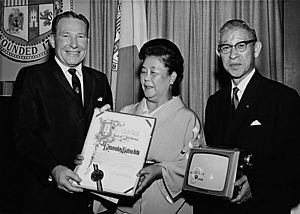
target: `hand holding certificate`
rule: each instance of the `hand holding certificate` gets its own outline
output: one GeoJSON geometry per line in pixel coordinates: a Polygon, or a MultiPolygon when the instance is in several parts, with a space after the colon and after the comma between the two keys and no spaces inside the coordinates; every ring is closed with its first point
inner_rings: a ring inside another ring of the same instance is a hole
{"type": "Polygon", "coordinates": [[[100,192],[118,194],[122,195],[133,196],[138,183],[138,178],[136,175],[143,166],[145,161],[155,123],[155,118],[145,117],[121,113],[106,111],[102,113],[95,109],[94,113],[81,155],[84,157],[83,163],[74,170],[82,179],[79,185],[84,188],[100,192]]]}

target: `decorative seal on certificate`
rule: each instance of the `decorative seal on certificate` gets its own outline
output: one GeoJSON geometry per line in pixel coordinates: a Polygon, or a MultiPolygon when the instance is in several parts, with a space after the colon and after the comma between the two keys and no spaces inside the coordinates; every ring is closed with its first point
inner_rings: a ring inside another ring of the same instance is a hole
{"type": "Polygon", "coordinates": [[[70,5],[64,0],[0,0],[0,8],[1,12],[0,21],[0,53],[6,57],[14,61],[25,62],[35,61],[43,58],[47,56],[49,52],[49,46],[48,41],[51,31],[51,24],[54,17],[63,11],[63,8],[69,10],[66,5],[70,5]]]}
{"type": "Polygon", "coordinates": [[[91,175],[91,180],[97,183],[97,190],[99,191],[103,191],[101,180],[103,179],[104,175],[103,171],[101,169],[100,171],[97,164],[93,164],[94,170],[91,175]]]}

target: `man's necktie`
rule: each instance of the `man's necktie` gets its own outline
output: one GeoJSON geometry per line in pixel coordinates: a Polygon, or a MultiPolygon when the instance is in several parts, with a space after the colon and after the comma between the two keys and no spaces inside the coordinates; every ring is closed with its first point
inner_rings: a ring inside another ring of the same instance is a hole
{"type": "Polygon", "coordinates": [[[81,88],[81,84],[79,79],[77,75],[76,74],[76,69],[71,68],[67,71],[72,75],[72,84],[73,90],[81,102],[82,102],[81,88]]]}
{"type": "Polygon", "coordinates": [[[237,108],[239,101],[238,95],[237,94],[239,90],[238,87],[234,87],[233,90],[232,103],[235,111],[236,107],[237,108]]]}

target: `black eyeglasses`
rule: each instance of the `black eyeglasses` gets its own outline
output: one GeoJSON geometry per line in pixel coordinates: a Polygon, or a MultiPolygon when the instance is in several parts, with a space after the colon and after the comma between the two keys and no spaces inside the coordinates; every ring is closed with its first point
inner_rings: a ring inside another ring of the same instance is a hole
{"type": "Polygon", "coordinates": [[[241,41],[237,43],[234,45],[226,44],[222,44],[218,45],[218,49],[220,53],[226,54],[230,53],[230,52],[233,47],[239,52],[243,52],[247,49],[247,45],[253,42],[254,42],[258,41],[256,39],[252,39],[252,40],[245,41],[241,41]]]}

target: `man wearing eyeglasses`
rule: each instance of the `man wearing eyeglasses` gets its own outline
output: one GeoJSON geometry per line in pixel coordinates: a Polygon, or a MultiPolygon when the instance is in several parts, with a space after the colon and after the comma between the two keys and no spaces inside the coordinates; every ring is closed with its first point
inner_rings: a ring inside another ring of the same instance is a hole
{"type": "Polygon", "coordinates": [[[280,83],[268,79],[262,76],[255,67],[254,61],[259,55],[263,45],[258,40],[254,29],[242,20],[229,20],[220,28],[220,39],[217,52],[221,59],[224,67],[231,79],[231,83],[218,91],[208,99],[205,115],[205,136],[207,144],[211,146],[223,146],[233,148],[238,148],[243,152],[253,155],[253,165],[251,170],[238,170],[235,185],[235,194],[230,201],[215,199],[203,204],[202,211],[206,210],[210,213],[290,213],[291,209],[300,198],[295,197],[297,181],[295,176],[298,171],[299,155],[295,145],[299,143],[300,111],[300,98],[296,91],[280,83]]]}

